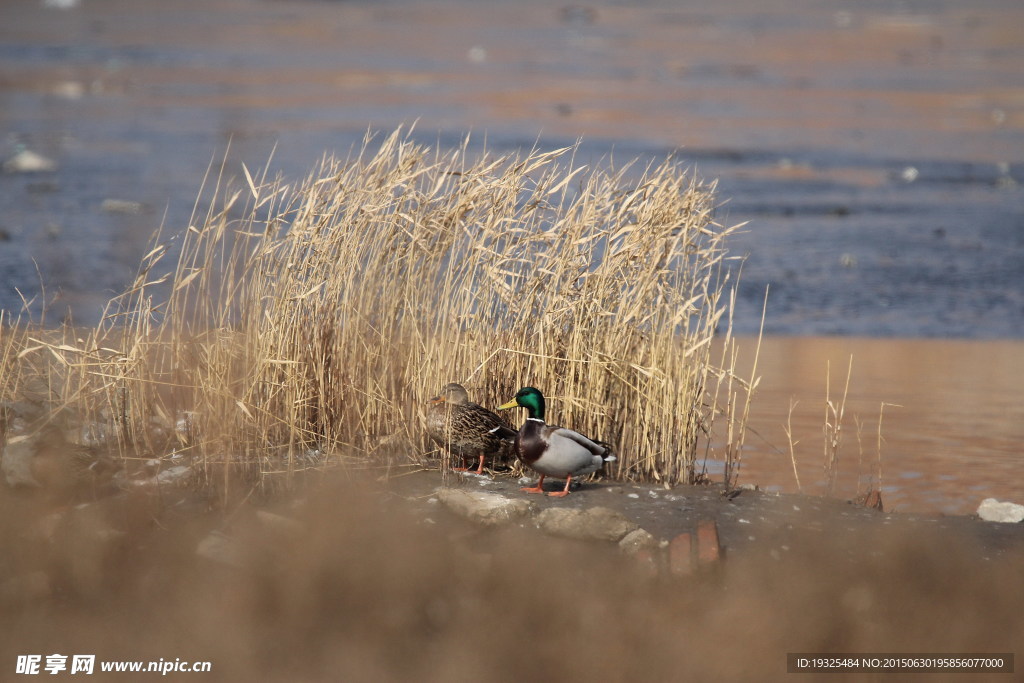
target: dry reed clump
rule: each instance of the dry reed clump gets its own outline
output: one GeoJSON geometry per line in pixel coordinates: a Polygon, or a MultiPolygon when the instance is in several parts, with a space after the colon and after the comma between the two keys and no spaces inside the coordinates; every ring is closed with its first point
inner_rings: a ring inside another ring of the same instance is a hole
{"type": "Polygon", "coordinates": [[[573,148],[495,157],[487,153],[422,146],[399,129],[378,143],[370,138],[346,159],[325,158],[306,179],[295,185],[248,172],[240,190],[218,176],[205,215],[195,214],[186,231],[147,253],[134,286],[110,303],[102,324],[87,333],[57,332],[59,338],[25,343],[19,363],[45,354],[55,401],[76,413],[78,421],[103,423],[125,449],[141,453],[187,452],[207,478],[240,468],[249,474],[293,473],[334,457],[360,457],[380,452],[383,439],[424,452],[419,406],[448,381],[461,381],[484,406],[506,400],[521,385],[538,385],[551,400],[551,419],[612,443],[619,457],[614,474],[628,479],[692,482],[699,438],[711,431],[719,404],[741,408],[726,410],[730,444],[742,446],[743,398],[756,382],[742,382],[711,359],[711,341],[729,308],[726,238],[734,229],[714,222],[715,184],[703,184],[671,157],[659,165],[608,170],[576,165],[573,148]],[[158,275],[172,247],[178,258],[171,274],[158,275]]]}

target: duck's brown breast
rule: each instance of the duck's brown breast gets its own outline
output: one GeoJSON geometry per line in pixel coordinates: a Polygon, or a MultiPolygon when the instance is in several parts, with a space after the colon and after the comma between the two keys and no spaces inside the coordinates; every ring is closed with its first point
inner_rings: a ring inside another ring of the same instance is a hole
{"type": "Polygon", "coordinates": [[[516,439],[516,449],[518,457],[525,465],[530,465],[540,459],[547,447],[547,443],[543,437],[544,424],[535,420],[528,419],[519,432],[516,439]]]}

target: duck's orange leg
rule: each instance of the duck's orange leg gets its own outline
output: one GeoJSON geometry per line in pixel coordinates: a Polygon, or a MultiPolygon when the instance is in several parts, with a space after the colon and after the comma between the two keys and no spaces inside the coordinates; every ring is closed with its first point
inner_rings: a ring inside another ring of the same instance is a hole
{"type": "Polygon", "coordinates": [[[453,467],[453,471],[464,472],[468,471],[469,469],[466,463],[465,455],[460,455],[461,466],[457,467],[453,467]]]}
{"type": "Polygon", "coordinates": [[[484,467],[485,455],[482,453],[480,453],[479,458],[479,464],[477,469],[472,472],[479,474],[484,474],[484,467]]]}
{"type": "Polygon", "coordinates": [[[544,492],[542,487],[545,477],[542,473],[537,483],[534,487],[524,487],[520,489],[523,491],[529,493],[534,493],[539,494],[544,492]]]}
{"type": "Polygon", "coordinates": [[[569,490],[571,481],[571,475],[567,479],[564,489],[561,491],[548,493],[547,495],[551,497],[564,497],[570,494],[569,490]]]}

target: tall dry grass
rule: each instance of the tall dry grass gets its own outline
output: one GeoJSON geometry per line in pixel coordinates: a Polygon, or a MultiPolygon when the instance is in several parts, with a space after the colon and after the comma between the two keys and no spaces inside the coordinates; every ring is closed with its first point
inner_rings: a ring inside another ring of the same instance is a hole
{"type": "Polygon", "coordinates": [[[549,399],[549,419],[614,444],[619,458],[612,474],[630,479],[692,482],[701,443],[724,415],[730,459],[738,459],[753,380],[741,382],[731,371],[732,350],[712,359],[711,342],[720,326],[731,350],[727,237],[737,228],[715,222],[715,184],[702,182],[673,157],[645,167],[591,168],[576,162],[576,147],[496,156],[468,148],[445,149],[418,144],[401,128],[380,140],[369,138],[346,158],[324,158],[308,177],[295,184],[241,167],[243,179],[231,183],[222,168],[203,183],[204,212],[196,211],[187,229],[162,243],[158,237],[128,291],[111,301],[100,326],[85,332],[64,329],[51,338],[26,341],[16,360],[25,364],[44,357],[52,401],[84,423],[103,424],[125,449],[142,457],[176,450],[191,455],[204,477],[291,475],[305,467],[339,458],[372,458],[385,444],[413,456],[428,451],[420,425],[421,403],[450,380],[465,384],[476,402],[494,406],[523,385],[539,386],[549,399]]]}

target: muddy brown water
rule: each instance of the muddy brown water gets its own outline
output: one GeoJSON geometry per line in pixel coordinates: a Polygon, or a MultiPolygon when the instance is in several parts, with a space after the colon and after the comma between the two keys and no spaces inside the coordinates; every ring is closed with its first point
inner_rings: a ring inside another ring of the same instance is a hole
{"type": "MultiPolygon", "coordinates": [[[[885,509],[912,512],[956,514],[974,513],[983,498],[1024,501],[1024,344],[1014,341],[914,340],[847,338],[770,338],[763,341],[758,365],[761,383],[755,396],[739,481],[775,491],[827,493],[825,463],[826,382],[831,371],[828,396],[836,406],[841,401],[848,368],[852,367],[839,448],[839,476],[834,495],[850,498],[865,490],[878,462],[885,509]],[[785,427],[790,421],[796,464],[795,476],[785,427]]],[[[748,368],[757,340],[746,339],[742,346],[748,368]]]]}
{"type": "Polygon", "coordinates": [[[416,121],[419,140],[456,145],[467,132],[496,151],[557,147],[584,138],[578,162],[658,158],[675,151],[705,178],[718,180],[721,221],[750,223],[732,248],[746,257],[736,313],[738,332],[756,333],[766,286],[769,290],[762,376],[741,476],[766,487],[796,490],[783,424],[791,397],[799,401],[793,415],[798,471],[804,490],[820,491],[826,360],[831,362],[833,396],[841,388],[849,355],[855,356],[841,456],[840,494],[856,491],[859,462],[876,456],[878,406],[886,402],[880,451],[886,504],[913,511],[970,512],[987,495],[1024,502],[1022,342],[1024,322],[1024,5],[1013,0],[848,3],[831,0],[562,4],[515,0],[481,3],[270,0],[182,0],[172,3],[11,0],[0,5],[0,152],[5,159],[26,148],[55,161],[51,173],[0,173],[0,309],[16,310],[45,284],[53,321],[70,309],[77,323],[93,323],[105,299],[129,283],[155,227],[174,233],[186,226],[207,164],[227,153],[229,173],[267,164],[289,177],[302,177],[323,153],[345,153],[369,129],[386,131],[416,121]],[[853,415],[862,421],[859,445],[853,415]]]}

